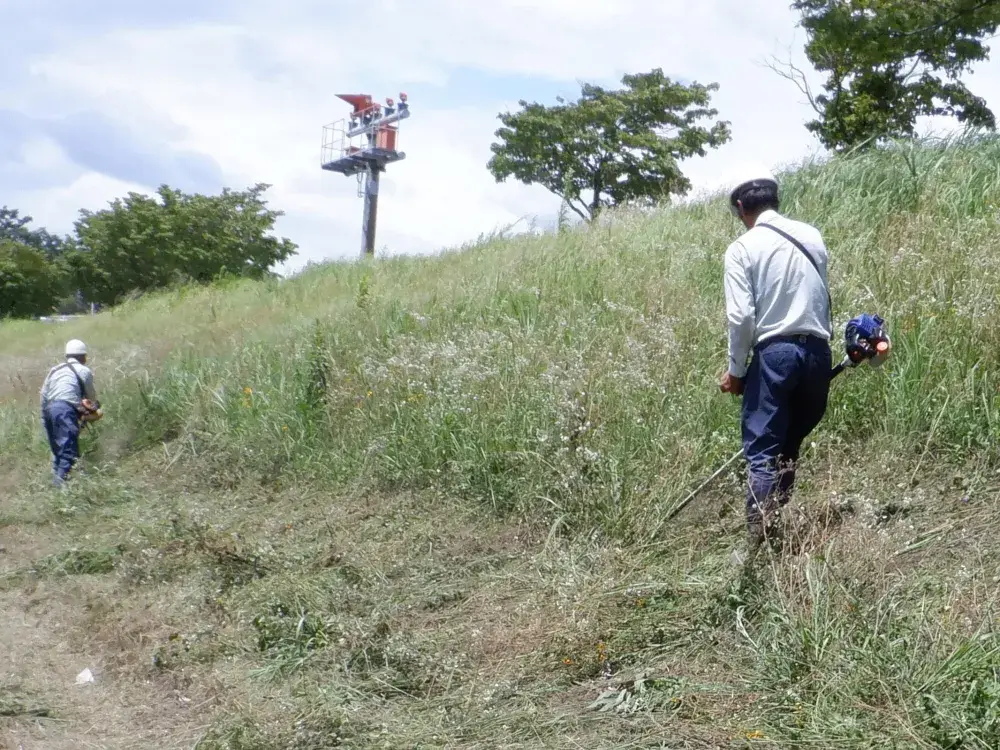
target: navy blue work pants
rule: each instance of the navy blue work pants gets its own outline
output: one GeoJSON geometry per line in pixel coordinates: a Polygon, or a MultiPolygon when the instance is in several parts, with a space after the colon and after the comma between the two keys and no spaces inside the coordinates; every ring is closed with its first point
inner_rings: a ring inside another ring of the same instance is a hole
{"type": "Polygon", "coordinates": [[[746,376],[742,407],[742,438],[749,471],[749,485],[747,495],[747,511],[748,523],[759,519],[761,510],[785,505],[790,498],[795,479],[795,466],[804,440],[820,422],[827,408],[832,358],[828,342],[818,337],[794,336],[766,340],[756,347],[746,376]]]}
{"type": "Polygon", "coordinates": [[[47,405],[42,412],[43,423],[53,457],[53,483],[58,486],[64,482],[79,458],[79,441],[80,425],[78,411],[74,405],[65,401],[55,401],[47,405]]]}

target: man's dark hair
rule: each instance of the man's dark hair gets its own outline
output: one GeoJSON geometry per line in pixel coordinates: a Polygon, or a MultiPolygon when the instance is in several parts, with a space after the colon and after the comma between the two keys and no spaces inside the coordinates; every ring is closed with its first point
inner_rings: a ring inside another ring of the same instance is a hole
{"type": "Polygon", "coordinates": [[[745,213],[750,214],[758,213],[768,209],[777,210],[781,207],[777,185],[765,185],[751,187],[738,194],[736,199],[741,202],[745,213]]]}
{"type": "Polygon", "coordinates": [[[738,186],[730,195],[730,203],[732,212],[735,216],[739,215],[737,205],[738,201],[742,203],[744,213],[752,215],[768,209],[778,210],[780,205],[778,187],[778,183],[771,178],[758,178],[746,182],[738,186]]]}

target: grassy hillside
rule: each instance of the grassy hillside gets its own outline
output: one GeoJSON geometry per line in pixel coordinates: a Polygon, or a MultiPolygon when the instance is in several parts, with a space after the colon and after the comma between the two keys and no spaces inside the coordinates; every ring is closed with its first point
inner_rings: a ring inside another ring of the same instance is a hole
{"type": "Polygon", "coordinates": [[[738,401],[719,395],[716,380],[726,360],[720,259],[739,228],[719,200],[643,215],[620,212],[599,225],[554,236],[492,241],[438,257],[319,267],[293,280],[164,293],[69,325],[0,324],[0,405],[1,641],[8,645],[0,702],[11,747],[141,747],[262,750],[321,748],[657,747],[990,748],[1000,745],[1000,642],[996,631],[998,438],[1000,140],[910,146],[795,171],[784,179],[784,213],[818,224],[829,243],[837,326],[861,311],[879,312],[890,322],[895,357],[883,371],[851,371],[836,382],[830,410],[805,459],[792,548],[755,573],[741,574],[728,557],[743,535],[741,467],[724,477],[670,524],[662,519],[695,485],[738,449],[738,401]],[[84,438],[87,473],[62,494],[50,490],[36,401],[41,378],[70,335],[87,340],[108,417],[84,438]],[[87,665],[96,670],[97,683],[80,689],[72,680],[87,665]]]}

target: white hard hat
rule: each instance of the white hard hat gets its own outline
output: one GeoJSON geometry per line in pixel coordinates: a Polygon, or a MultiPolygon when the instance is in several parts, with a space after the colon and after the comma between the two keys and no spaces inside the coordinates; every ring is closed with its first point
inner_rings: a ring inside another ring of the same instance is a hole
{"type": "Polygon", "coordinates": [[[87,353],[87,348],[84,342],[77,339],[72,339],[66,345],[65,352],[66,356],[85,356],[87,353]]]}
{"type": "Polygon", "coordinates": [[[771,170],[761,166],[756,165],[742,171],[730,184],[730,193],[741,192],[756,185],[769,185],[778,186],[778,181],[771,170]]]}
{"type": "Polygon", "coordinates": [[[745,171],[736,179],[731,182],[729,201],[731,210],[736,213],[736,204],[742,194],[750,189],[766,187],[770,187],[777,190],[778,182],[771,170],[761,167],[752,167],[745,171]]]}

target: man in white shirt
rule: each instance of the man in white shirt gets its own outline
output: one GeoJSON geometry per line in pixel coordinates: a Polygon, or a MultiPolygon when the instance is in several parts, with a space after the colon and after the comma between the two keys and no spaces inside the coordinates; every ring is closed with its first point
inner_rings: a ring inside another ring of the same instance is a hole
{"type": "Polygon", "coordinates": [[[79,458],[80,409],[84,399],[98,403],[92,370],[86,366],[87,352],[85,343],[75,339],[68,342],[65,349],[66,361],[50,369],[41,388],[41,407],[43,424],[53,456],[53,484],[60,487],[65,481],[79,458]]]}
{"type": "Polygon", "coordinates": [[[747,520],[751,552],[757,549],[768,535],[779,509],[789,501],[802,443],[823,418],[827,407],[832,359],[829,343],[832,336],[830,301],[827,282],[828,254],[819,230],[807,224],[789,219],[779,214],[778,182],[767,172],[739,184],[730,195],[731,211],[749,230],[725,251],[724,284],[729,332],[729,366],[721,381],[721,391],[743,397],[741,426],[745,457],[748,464],[747,520]]]}

